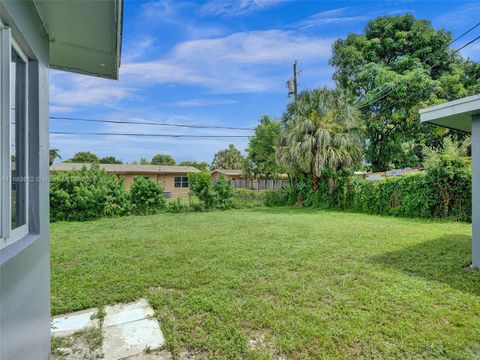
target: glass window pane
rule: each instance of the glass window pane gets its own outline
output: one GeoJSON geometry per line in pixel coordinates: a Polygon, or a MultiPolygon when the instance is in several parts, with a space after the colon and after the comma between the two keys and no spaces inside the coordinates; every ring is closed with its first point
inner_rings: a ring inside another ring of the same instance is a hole
{"type": "Polygon", "coordinates": [[[26,224],[26,204],[27,188],[25,179],[26,175],[26,133],[25,129],[26,123],[26,64],[12,48],[11,71],[11,120],[10,128],[11,150],[11,228],[14,229],[26,224]]]}

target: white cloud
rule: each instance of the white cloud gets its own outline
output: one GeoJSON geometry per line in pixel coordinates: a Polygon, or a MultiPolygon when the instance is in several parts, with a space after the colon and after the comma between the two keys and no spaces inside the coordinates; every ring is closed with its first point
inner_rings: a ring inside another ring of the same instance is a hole
{"type": "Polygon", "coordinates": [[[304,29],[323,25],[340,24],[346,24],[354,22],[364,21],[368,19],[368,17],[364,15],[347,16],[346,14],[349,10],[348,6],[336,9],[320,12],[313,15],[308,18],[297,23],[294,26],[304,29]]]}
{"type": "Polygon", "coordinates": [[[233,104],[237,103],[237,101],[232,99],[207,99],[199,98],[197,99],[192,99],[173,102],[168,104],[168,105],[172,106],[183,107],[198,107],[202,106],[223,105],[233,104]]]}
{"type": "Polygon", "coordinates": [[[239,16],[273,7],[278,5],[286,1],[278,0],[211,0],[204,5],[200,10],[201,14],[211,16],[224,16],[228,17],[239,16]]]}
{"type": "Polygon", "coordinates": [[[332,39],[327,39],[302,35],[293,31],[267,30],[264,31],[240,32],[217,38],[185,41],[175,46],[169,54],[157,60],[130,62],[124,63],[120,69],[120,78],[118,82],[87,76],[57,72],[52,72],[51,91],[51,105],[65,107],[101,105],[113,106],[125,100],[142,100],[139,96],[141,89],[160,84],[173,84],[194,85],[208,90],[213,93],[284,92],[286,78],[289,74],[291,61],[300,59],[307,67],[328,68],[328,60],[330,56],[332,39]],[[285,73],[285,77],[279,77],[280,73],[285,73]]]}

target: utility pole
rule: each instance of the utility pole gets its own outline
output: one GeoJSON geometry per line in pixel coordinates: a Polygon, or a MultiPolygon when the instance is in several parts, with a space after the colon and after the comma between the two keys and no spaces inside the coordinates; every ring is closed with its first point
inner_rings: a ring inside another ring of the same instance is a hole
{"type": "Polygon", "coordinates": [[[294,101],[295,103],[297,99],[298,88],[297,77],[298,73],[297,72],[297,62],[296,59],[293,65],[293,78],[287,81],[288,93],[289,98],[293,95],[294,101]]]}
{"type": "Polygon", "coordinates": [[[293,65],[293,80],[294,102],[298,101],[297,100],[297,66],[297,62],[296,59],[293,65]]]}

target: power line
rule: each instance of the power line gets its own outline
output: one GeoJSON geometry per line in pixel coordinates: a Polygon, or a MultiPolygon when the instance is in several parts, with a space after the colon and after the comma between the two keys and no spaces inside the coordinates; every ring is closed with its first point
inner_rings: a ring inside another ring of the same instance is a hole
{"type": "Polygon", "coordinates": [[[457,49],[454,53],[458,53],[461,50],[467,46],[471,44],[477,40],[480,39],[480,35],[478,36],[461,47],[457,49]]]}
{"type": "Polygon", "coordinates": [[[180,124],[176,124],[156,122],[137,121],[117,120],[96,119],[92,119],[71,117],[64,117],[50,116],[50,119],[56,120],[75,121],[91,122],[104,123],[129,124],[144,125],[156,126],[179,127],[184,128],[207,129],[216,129],[233,130],[252,131],[256,129],[252,128],[236,127],[218,126],[200,125],[180,124]]]}
{"type": "Polygon", "coordinates": [[[480,22],[478,22],[478,23],[469,29],[453,40],[447,45],[450,46],[455,42],[460,39],[464,36],[472,31],[479,26],[480,26],[480,22]]]}
{"type": "MultiPolygon", "coordinates": [[[[391,85],[390,89],[383,94],[379,96],[379,97],[368,102],[367,103],[357,107],[359,109],[370,105],[382,99],[392,92],[395,88],[397,86],[401,83],[399,82],[396,83],[392,85],[391,85]]],[[[475,25],[471,28],[458,37],[448,44],[445,48],[447,48],[453,43],[480,25],[480,21],[479,23],[475,25]]],[[[452,56],[467,46],[468,46],[477,40],[480,39],[480,36],[478,36],[461,47],[453,51],[452,56]]],[[[433,70],[432,69],[440,64],[440,62],[434,64],[429,67],[429,70],[433,70]]]]}
{"type": "MultiPolygon", "coordinates": [[[[183,138],[250,138],[254,135],[204,135],[182,134],[156,134],[134,133],[121,133],[99,132],[79,132],[57,131],[50,131],[50,134],[69,135],[82,135],[105,136],[127,136],[150,137],[160,137],[183,138]]],[[[267,135],[258,135],[261,137],[274,137],[267,135]]]]}

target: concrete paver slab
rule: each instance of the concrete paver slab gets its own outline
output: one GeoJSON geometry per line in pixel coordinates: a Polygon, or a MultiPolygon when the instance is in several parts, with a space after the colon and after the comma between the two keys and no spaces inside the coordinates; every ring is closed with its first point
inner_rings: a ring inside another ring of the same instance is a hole
{"type": "Polygon", "coordinates": [[[83,330],[89,328],[99,328],[99,319],[93,318],[97,313],[97,309],[89,309],[85,310],[53,317],[51,327],[51,331],[54,336],[67,336],[72,334],[78,331],[83,330]]]}
{"type": "Polygon", "coordinates": [[[148,319],[139,320],[102,328],[103,330],[104,340],[102,349],[106,360],[116,360],[126,358],[133,355],[143,354],[145,349],[156,349],[160,348],[164,345],[165,341],[159,325],[156,320],[148,319]]]}
{"type": "Polygon", "coordinates": [[[150,306],[147,300],[141,299],[135,302],[127,304],[118,304],[106,307],[105,310],[106,315],[105,316],[103,326],[105,327],[122,324],[150,317],[154,315],[154,311],[150,306]]]}

